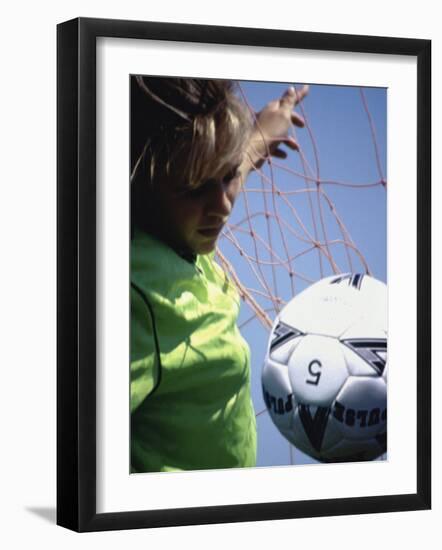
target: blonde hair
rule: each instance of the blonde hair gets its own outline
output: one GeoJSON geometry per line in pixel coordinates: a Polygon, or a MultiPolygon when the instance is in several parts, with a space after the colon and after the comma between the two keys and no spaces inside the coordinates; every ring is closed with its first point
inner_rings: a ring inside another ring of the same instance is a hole
{"type": "Polygon", "coordinates": [[[133,80],[131,115],[132,127],[132,141],[144,142],[141,152],[139,146],[136,152],[136,143],[132,143],[133,167],[131,181],[139,178],[141,173],[142,184],[153,184],[163,177],[180,179],[182,184],[191,189],[195,189],[205,181],[219,175],[228,164],[240,160],[248,140],[252,126],[251,118],[245,106],[235,93],[237,84],[228,80],[216,80],[150,77],[135,76],[133,80]]]}

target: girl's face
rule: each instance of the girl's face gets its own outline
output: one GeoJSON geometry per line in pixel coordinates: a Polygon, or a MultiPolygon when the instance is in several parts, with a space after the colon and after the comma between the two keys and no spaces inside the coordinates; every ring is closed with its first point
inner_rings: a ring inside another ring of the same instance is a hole
{"type": "Polygon", "coordinates": [[[222,174],[203,182],[197,189],[190,189],[168,182],[159,185],[153,192],[151,207],[155,217],[154,234],[178,251],[199,254],[206,254],[214,250],[217,239],[232,210],[236,198],[241,188],[242,180],[239,171],[239,164],[235,163],[225,169],[222,174]]]}

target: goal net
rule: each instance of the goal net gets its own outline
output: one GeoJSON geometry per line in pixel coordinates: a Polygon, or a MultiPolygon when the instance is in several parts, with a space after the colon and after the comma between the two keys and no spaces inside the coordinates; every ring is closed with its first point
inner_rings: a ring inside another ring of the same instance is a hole
{"type": "MultiPolygon", "coordinates": [[[[305,128],[290,130],[300,146],[300,152],[288,150],[288,157],[284,160],[272,158],[249,176],[217,247],[217,259],[236,285],[242,298],[239,326],[252,351],[252,395],[257,416],[258,432],[258,466],[313,462],[286,442],[274,426],[266,410],[261,387],[261,372],[271,326],[276,315],[289,300],[309,285],[328,275],[349,272],[368,273],[386,283],[386,89],[347,86],[311,85],[309,93],[296,109],[305,121],[305,128]]],[[[240,92],[253,117],[269,101],[279,98],[290,84],[240,82],[240,92]]]]}

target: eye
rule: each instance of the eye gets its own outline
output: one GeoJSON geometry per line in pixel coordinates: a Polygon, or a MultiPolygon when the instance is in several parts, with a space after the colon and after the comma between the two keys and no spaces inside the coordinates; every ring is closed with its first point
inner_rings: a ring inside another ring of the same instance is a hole
{"type": "Polygon", "coordinates": [[[235,179],[240,176],[239,166],[240,165],[236,166],[226,174],[223,178],[223,182],[226,183],[227,183],[235,179]]]}
{"type": "Polygon", "coordinates": [[[205,193],[209,191],[215,180],[211,179],[207,180],[197,187],[196,188],[183,190],[179,195],[185,198],[191,198],[189,199],[202,197],[205,193]]]}
{"type": "MultiPolygon", "coordinates": [[[[193,199],[200,198],[210,191],[217,182],[217,180],[213,178],[205,180],[202,184],[195,188],[191,189],[187,188],[183,188],[177,191],[176,196],[181,198],[189,199],[193,199]]],[[[222,179],[222,184],[228,184],[240,176],[239,164],[234,167],[225,174],[222,179]]]]}

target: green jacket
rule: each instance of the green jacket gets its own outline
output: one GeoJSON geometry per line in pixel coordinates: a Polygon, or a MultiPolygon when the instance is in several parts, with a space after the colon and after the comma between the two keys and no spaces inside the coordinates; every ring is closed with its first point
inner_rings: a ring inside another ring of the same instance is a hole
{"type": "Polygon", "coordinates": [[[240,305],[237,291],[211,255],[198,256],[193,263],[182,258],[170,248],[145,233],[135,231],[131,247],[131,472],[150,472],[255,466],[256,459],[256,420],[250,393],[250,352],[236,325],[240,305]]]}

